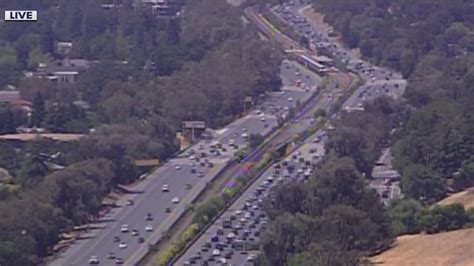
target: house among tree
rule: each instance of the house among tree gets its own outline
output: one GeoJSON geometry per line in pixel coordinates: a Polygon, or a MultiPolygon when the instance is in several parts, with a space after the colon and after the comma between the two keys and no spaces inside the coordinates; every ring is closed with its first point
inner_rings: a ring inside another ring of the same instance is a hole
{"type": "Polygon", "coordinates": [[[23,109],[27,111],[31,110],[32,103],[21,98],[20,93],[19,91],[15,90],[11,91],[0,91],[0,104],[5,103],[9,104],[13,107],[17,107],[23,109]]]}
{"type": "Polygon", "coordinates": [[[151,8],[153,13],[154,14],[160,17],[174,17],[178,15],[181,8],[184,4],[184,0],[140,0],[142,4],[151,8]]]}
{"type": "Polygon", "coordinates": [[[88,69],[94,62],[83,59],[72,59],[66,58],[62,60],[57,60],[50,63],[40,63],[37,69],[35,76],[42,79],[46,79],[56,84],[70,84],[75,83],[80,73],[88,69]]]}

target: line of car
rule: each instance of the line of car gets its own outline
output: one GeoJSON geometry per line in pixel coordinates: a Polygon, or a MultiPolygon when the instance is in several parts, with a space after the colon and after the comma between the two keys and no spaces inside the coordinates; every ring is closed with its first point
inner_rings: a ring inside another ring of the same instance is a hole
{"type": "Polygon", "coordinates": [[[272,192],[276,186],[290,182],[301,181],[305,181],[312,173],[312,169],[321,159],[324,151],[318,149],[326,139],[324,132],[318,132],[306,146],[310,146],[304,149],[300,149],[291,154],[289,157],[280,163],[275,164],[270,168],[237,200],[177,262],[176,265],[252,265],[256,257],[259,247],[259,240],[261,235],[267,227],[268,219],[263,209],[265,200],[272,192]]]}

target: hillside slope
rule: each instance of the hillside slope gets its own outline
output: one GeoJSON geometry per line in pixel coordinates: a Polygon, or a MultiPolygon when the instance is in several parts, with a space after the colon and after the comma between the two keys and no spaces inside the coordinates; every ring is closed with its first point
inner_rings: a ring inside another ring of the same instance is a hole
{"type": "Polygon", "coordinates": [[[426,266],[424,265],[437,266],[447,265],[454,266],[470,266],[474,265],[474,228],[466,229],[430,235],[423,234],[402,236],[398,237],[394,247],[370,259],[374,263],[386,266],[426,266]]]}

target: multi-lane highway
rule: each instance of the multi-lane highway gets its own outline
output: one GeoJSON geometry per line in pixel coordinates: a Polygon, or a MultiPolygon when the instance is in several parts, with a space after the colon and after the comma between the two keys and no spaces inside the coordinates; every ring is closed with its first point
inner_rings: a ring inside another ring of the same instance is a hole
{"type": "Polygon", "coordinates": [[[111,210],[99,223],[101,229],[93,229],[82,236],[89,239],[78,240],[53,260],[49,265],[87,265],[96,258],[101,265],[115,265],[116,261],[131,265],[135,264],[148,250],[150,244],[155,244],[185,210],[188,204],[192,202],[212,179],[222,170],[232,157],[236,149],[229,144],[234,143],[240,148],[247,144],[247,140],[242,135],[261,134],[265,137],[276,128],[278,117],[285,117],[290,109],[295,107],[297,102],[305,103],[315,92],[318,80],[307,74],[306,70],[287,62],[282,67],[282,78],[288,82],[292,82],[303,73],[307,86],[287,86],[280,91],[270,93],[261,98],[255,109],[250,110],[249,114],[233,122],[224,128],[215,131],[213,140],[201,141],[192,146],[188,151],[167,162],[145,179],[129,189],[143,193],[126,195],[117,202],[120,207],[111,210]],[[210,143],[220,142],[224,149],[219,149],[220,155],[211,152],[210,143]],[[169,192],[163,192],[164,186],[169,187],[169,192]],[[171,203],[174,198],[180,202],[171,203]],[[126,226],[129,232],[120,232],[125,231],[126,226]]]}
{"type": "MultiPolygon", "coordinates": [[[[304,16],[302,10],[310,7],[303,5],[298,1],[291,2],[271,7],[272,12],[290,25],[300,34],[307,37],[311,43],[310,47],[318,47],[313,50],[324,51],[330,57],[343,63],[347,69],[356,73],[365,81],[365,85],[358,88],[356,92],[345,102],[343,108],[348,111],[358,110],[362,110],[364,102],[369,101],[381,96],[388,96],[396,99],[404,93],[407,81],[403,79],[400,74],[386,68],[376,66],[368,62],[362,60],[355,54],[333,39],[329,37],[329,33],[322,28],[311,22],[309,18],[304,16]]],[[[312,52],[316,55],[316,51],[312,52]]]]}
{"type": "MultiPolygon", "coordinates": [[[[325,131],[321,130],[306,140],[305,144],[296,150],[282,163],[275,164],[262,174],[218,220],[176,261],[175,265],[187,265],[191,264],[204,265],[252,265],[259,248],[258,240],[268,221],[261,204],[263,198],[267,196],[274,184],[281,182],[289,182],[300,181],[310,174],[312,166],[324,155],[324,144],[327,135],[325,131]]],[[[386,69],[376,67],[357,58],[339,44],[330,42],[326,32],[319,31],[300,16],[302,6],[293,3],[274,7],[275,13],[292,25],[302,33],[310,37],[311,42],[327,42],[331,55],[342,61],[348,69],[357,73],[364,79],[365,85],[359,87],[343,105],[346,111],[361,110],[365,101],[369,101],[383,95],[397,98],[403,94],[406,83],[399,74],[386,69]],[[300,21],[308,24],[299,25],[300,21]]],[[[265,34],[279,36],[274,33],[269,33],[269,28],[253,10],[247,8],[246,15],[255,18],[254,22],[262,24],[259,27],[265,34]]],[[[285,38],[280,36],[275,39],[286,42],[285,38]]],[[[294,120],[293,123],[299,123],[302,121],[294,120]]],[[[303,123],[303,126],[310,126],[303,123]]]]}
{"type": "Polygon", "coordinates": [[[252,265],[259,248],[259,239],[268,222],[262,204],[263,199],[271,192],[272,188],[279,184],[304,180],[312,174],[312,167],[325,155],[324,146],[325,138],[316,138],[326,134],[321,130],[309,137],[305,143],[296,149],[282,162],[273,165],[262,174],[213,224],[173,265],[181,265],[252,265]]]}

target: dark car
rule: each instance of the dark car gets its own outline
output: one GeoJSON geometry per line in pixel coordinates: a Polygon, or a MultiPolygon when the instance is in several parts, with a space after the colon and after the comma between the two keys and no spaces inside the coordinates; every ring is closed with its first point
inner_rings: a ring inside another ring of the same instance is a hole
{"type": "Polygon", "coordinates": [[[118,243],[120,242],[120,237],[116,236],[113,237],[113,242],[118,243]]]}
{"type": "Polygon", "coordinates": [[[169,207],[166,208],[166,213],[171,213],[171,208],[169,207]]]}
{"type": "Polygon", "coordinates": [[[152,221],[153,219],[152,214],[151,213],[147,213],[146,217],[146,221],[152,221]]]}
{"type": "Polygon", "coordinates": [[[233,252],[231,251],[227,252],[224,254],[224,256],[226,259],[231,259],[233,255],[233,252]]]}
{"type": "Polygon", "coordinates": [[[138,243],[144,243],[145,241],[143,237],[139,237],[137,240],[138,243]]]}

